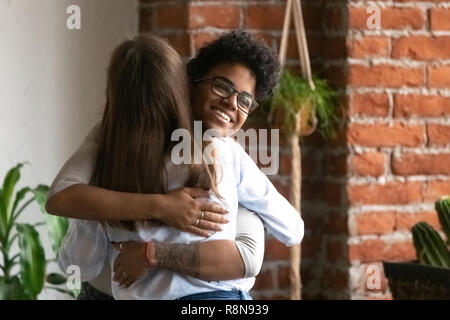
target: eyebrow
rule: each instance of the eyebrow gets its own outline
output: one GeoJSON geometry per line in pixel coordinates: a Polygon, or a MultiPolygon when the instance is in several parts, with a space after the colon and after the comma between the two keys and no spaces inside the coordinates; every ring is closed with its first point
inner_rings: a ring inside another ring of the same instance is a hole
{"type": "MultiPolygon", "coordinates": [[[[222,76],[215,76],[218,78],[226,82],[232,86],[233,86],[234,89],[237,90],[233,82],[227,78],[222,76]]],[[[255,98],[251,94],[245,91],[243,91],[239,93],[244,93],[248,95],[253,98],[255,98]]]]}

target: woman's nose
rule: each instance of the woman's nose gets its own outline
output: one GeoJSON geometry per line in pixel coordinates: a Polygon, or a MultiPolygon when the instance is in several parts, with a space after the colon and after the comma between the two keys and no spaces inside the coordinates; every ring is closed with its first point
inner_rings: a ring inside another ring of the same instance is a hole
{"type": "Polygon", "coordinates": [[[229,96],[229,97],[224,100],[226,100],[228,105],[234,110],[236,110],[238,108],[237,103],[238,97],[238,93],[236,92],[235,92],[229,96]]]}

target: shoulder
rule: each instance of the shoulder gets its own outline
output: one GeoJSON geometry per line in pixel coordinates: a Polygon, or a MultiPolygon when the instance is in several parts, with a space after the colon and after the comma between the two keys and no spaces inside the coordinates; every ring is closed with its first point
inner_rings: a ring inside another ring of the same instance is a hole
{"type": "Polygon", "coordinates": [[[102,122],[101,120],[97,122],[94,127],[90,130],[85,139],[86,142],[90,142],[97,143],[99,142],[99,140],[101,129],[102,122]]]}

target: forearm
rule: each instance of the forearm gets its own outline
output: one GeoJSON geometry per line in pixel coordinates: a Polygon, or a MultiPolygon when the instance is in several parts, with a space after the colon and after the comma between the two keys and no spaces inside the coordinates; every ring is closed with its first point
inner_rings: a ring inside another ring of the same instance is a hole
{"type": "Polygon", "coordinates": [[[57,193],[46,202],[46,211],[51,214],[70,218],[101,221],[110,220],[137,220],[152,219],[152,214],[154,215],[153,219],[157,219],[158,207],[160,202],[159,195],[155,195],[118,192],[83,184],[77,184],[57,193]],[[147,212],[144,208],[155,208],[151,212],[147,212]]]}
{"type": "Polygon", "coordinates": [[[152,246],[151,255],[152,263],[157,267],[198,278],[207,281],[215,281],[236,279],[243,278],[245,274],[245,267],[241,256],[234,242],[230,240],[213,240],[191,244],[177,244],[155,243],[152,246]]]}

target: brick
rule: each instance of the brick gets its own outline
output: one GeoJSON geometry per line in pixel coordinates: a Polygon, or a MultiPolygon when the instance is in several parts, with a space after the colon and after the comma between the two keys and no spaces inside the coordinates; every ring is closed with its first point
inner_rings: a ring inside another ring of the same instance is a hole
{"type": "Polygon", "coordinates": [[[257,6],[249,6],[246,11],[245,16],[245,27],[252,29],[264,29],[262,30],[272,29],[281,30],[283,25],[285,9],[285,5],[259,5],[257,6]]]}
{"type": "Polygon", "coordinates": [[[362,154],[357,154],[352,157],[351,166],[359,176],[374,176],[378,177],[384,174],[385,170],[386,155],[382,153],[378,152],[369,152],[362,154]]]}
{"type": "Polygon", "coordinates": [[[383,117],[387,117],[389,114],[389,96],[386,94],[368,93],[366,94],[355,94],[351,96],[351,114],[354,115],[376,116],[383,117]]]}
{"type": "Polygon", "coordinates": [[[450,66],[439,66],[437,67],[430,67],[428,73],[428,86],[431,87],[441,87],[446,88],[450,87],[450,66]]]}
{"type": "Polygon", "coordinates": [[[427,125],[428,145],[431,146],[440,146],[438,145],[444,146],[448,144],[450,144],[450,125],[446,125],[434,124],[431,123],[427,125]]]}
{"type": "Polygon", "coordinates": [[[340,260],[344,257],[344,249],[342,243],[339,241],[334,241],[332,240],[327,243],[327,258],[329,262],[334,263],[338,262],[340,260]]]}
{"type": "Polygon", "coordinates": [[[197,28],[212,27],[230,29],[235,29],[239,27],[240,19],[240,9],[236,6],[191,6],[189,10],[189,28],[197,28]]]}
{"type": "MultiPolygon", "coordinates": [[[[348,54],[347,42],[345,37],[339,36],[330,37],[332,36],[328,37],[324,38],[326,39],[321,39],[321,42],[326,44],[324,52],[324,57],[331,60],[334,59],[347,58],[348,54]]],[[[313,57],[312,54],[311,57],[313,57]]]]}
{"type": "Polygon", "coordinates": [[[315,154],[309,153],[311,154],[302,154],[301,158],[302,172],[302,177],[304,178],[317,176],[317,171],[320,164],[320,161],[319,163],[315,154]]]}
{"type": "Polygon", "coordinates": [[[400,145],[411,147],[416,147],[422,145],[424,141],[424,135],[425,129],[423,125],[408,125],[401,123],[394,123],[394,125],[390,126],[386,124],[376,124],[372,125],[368,124],[350,124],[347,133],[348,142],[352,144],[375,147],[377,146],[384,147],[394,147],[400,145]]]}
{"type": "Polygon", "coordinates": [[[141,33],[148,32],[153,30],[154,12],[154,8],[147,8],[139,11],[139,32],[141,33]]]}
{"type": "Polygon", "coordinates": [[[302,200],[306,201],[310,201],[312,202],[321,200],[321,190],[323,190],[324,182],[323,180],[315,179],[313,180],[303,181],[302,184],[302,200]]]}
{"type": "MultiPolygon", "coordinates": [[[[318,58],[321,56],[322,52],[323,40],[323,36],[313,35],[307,35],[307,39],[309,54],[311,59],[318,58]]],[[[286,55],[287,59],[296,59],[298,62],[299,56],[298,47],[297,43],[297,39],[295,35],[291,33],[288,38],[288,45],[286,55]]],[[[278,48],[281,44],[281,36],[278,40],[278,48]]]]}
{"type": "Polygon", "coordinates": [[[402,37],[393,41],[392,57],[396,59],[407,58],[418,60],[423,60],[446,59],[450,58],[450,37],[438,37],[416,36],[412,36],[410,37],[402,37]]]}
{"type": "Polygon", "coordinates": [[[333,206],[339,207],[341,204],[341,195],[342,185],[338,183],[329,182],[325,182],[323,186],[324,187],[321,192],[323,192],[323,200],[330,205],[333,206]]]}
{"type": "Polygon", "coordinates": [[[337,31],[342,30],[343,30],[344,26],[343,8],[341,7],[330,7],[332,8],[328,8],[325,12],[325,25],[327,30],[337,31]]]}
{"type": "Polygon", "coordinates": [[[157,27],[161,28],[186,29],[188,22],[188,7],[185,5],[162,5],[156,8],[156,19],[157,27]]]}
{"type": "Polygon", "coordinates": [[[395,181],[393,182],[388,182],[384,184],[373,184],[351,185],[347,186],[347,192],[350,205],[389,205],[412,204],[422,202],[422,183],[416,181],[403,183],[395,181]]]}
{"type": "MultiPolygon", "coordinates": [[[[318,30],[322,31],[322,22],[324,19],[324,13],[323,9],[319,6],[310,6],[303,4],[302,3],[302,8],[304,21],[305,29],[309,31],[318,30]]],[[[291,25],[293,29],[294,24],[292,20],[291,25]]]]}
{"type": "Polygon", "coordinates": [[[186,57],[190,56],[190,51],[191,53],[190,46],[190,37],[187,33],[184,33],[180,34],[174,34],[163,37],[168,40],[168,41],[178,53],[182,56],[186,57]]]}
{"type": "Polygon", "coordinates": [[[349,52],[349,56],[355,58],[363,59],[371,57],[387,57],[389,54],[389,49],[390,39],[387,37],[362,37],[362,38],[350,40],[349,46],[350,48],[349,52]]]}
{"type": "Polygon", "coordinates": [[[415,87],[423,84],[423,70],[418,68],[406,68],[388,65],[377,65],[368,67],[361,65],[350,65],[348,76],[348,84],[359,86],[384,87],[400,87],[404,85],[415,87]]]}
{"type": "Polygon", "coordinates": [[[431,29],[434,31],[443,31],[450,30],[450,9],[448,8],[431,8],[430,13],[431,29]]]}
{"type": "MultiPolygon", "coordinates": [[[[381,25],[382,29],[405,29],[410,28],[414,30],[423,29],[425,21],[424,14],[419,8],[397,8],[389,7],[381,10],[381,25]]],[[[355,29],[367,29],[367,22],[369,17],[374,14],[367,13],[367,8],[354,7],[350,7],[349,12],[349,27],[355,29]]]]}
{"type": "Polygon", "coordinates": [[[360,214],[355,217],[356,227],[356,234],[360,235],[375,234],[386,234],[390,233],[394,231],[395,223],[395,212],[391,211],[381,212],[375,211],[373,212],[367,212],[360,214]]]}
{"type": "Polygon", "coordinates": [[[366,240],[362,240],[359,244],[351,244],[349,250],[351,261],[370,262],[375,262],[384,260],[391,261],[410,261],[415,259],[416,255],[412,241],[405,241],[395,242],[391,244],[387,244],[383,241],[379,239],[370,239],[366,240]]]}
{"type": "Polygon", "coordinates": [[[329,214],[328,217],[328,221],[327,221],[325,226],[324,231],[327,235],[344,235],[348,234],[348,221],[347,217],[343,217],[338,215],[338,211],[337,214],[329,214]]]}
{"type": "Polygon", "coordinates": [[[394,98],[394,117],[398,118],[401,117],[411,117],[415,116],[420,117],[436,117],[441,116],[450,115],[450,97],[438,96],[410,95],[396,94],[394,98]]]}
{"type": "Polygon", "coordinates": [[[289,258],[289,252],[290,252],[289,248],[279,241],[273,238],[269,238],[271,239],[266,239],[265,244],[265,259],[270,260],[288,260],[289,258]]]}
{"type": "Polygon", "coordinates": [[[445,195],[450,195],[450,180],[448,181],[442,181],[438,180],[436,181],[428,181],[424,194],[424,200],[428,202],[432,202],[433,203],[441,197],[445,195]]]}
{"type": "Polygon", "coordinates": [[[367,239],[369,240],[364,240],[357,244],[349,244],[349,255],[350,261],[370,262],[381,261],[383,258],[383,256],[386,245],[384,241],[377,239],[367,239]]]}
{"type": "Polygon", "coordinates": [[[323,172],[325,175],[329,175],[337,177],[344,176],[346,175],[347,171],[347,157],[349,157],[345,154],[341,154],[343,155],[328,155],[324,156],[323,161],[323,172]]]}
{"type": "Polygon", "coordinates": [[[397,242],[392,244],[387,247],[385,252],[384,253],[383,259],[389,261],[411,261],[416,259],[416,252],[414,247],[412,241],[400,241],[402,242],[397,242]]]}
{"type": "Polygon", "coordinates": [[[439,174],[450,175],[450,154],[422,154],[408,153],[404,153],[399,156],[393,155],[391,163],[392,167],[392,173],[399,175],[428,175],[439,174]]]}
{"type": "Polygon", "coordinates": [[[432,226],[437,229],[441,229],[437,214],[435,211],[429,211],[425,212],[412,213],[404,212],[396,212],[395,219],[395,230],[406,230],[411,231],[411,228],[417,223],[423,221],[428,223],[432,226]]]}

